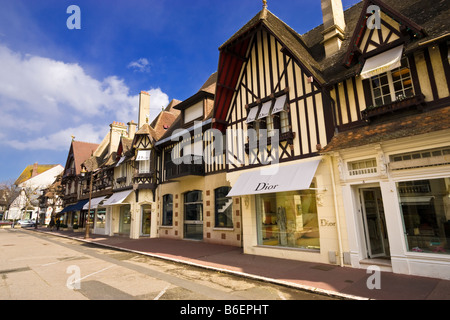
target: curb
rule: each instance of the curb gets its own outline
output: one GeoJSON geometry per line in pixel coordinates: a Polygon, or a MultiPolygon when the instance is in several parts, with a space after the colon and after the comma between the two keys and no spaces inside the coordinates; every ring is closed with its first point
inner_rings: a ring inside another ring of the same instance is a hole
{"type": "Polygon", "coordinates": [[[210,266],[193,262],[145,252],[115,246],[96,242],[93,240],[82,239],[55,233],[37,230],[33,229],[32,231],[73,240],[86,243],[92,244],[103,247],[137,254],[163,260],[186,265],[236,276],[265,282],[296,289],[315,294],[318,294],[330,297],[338,298],[346,300],[373,300],[369,298],[346,294],[335,291],[323,289],[319,288],[290,282],[256,275],[217,267],[210,266]]]}

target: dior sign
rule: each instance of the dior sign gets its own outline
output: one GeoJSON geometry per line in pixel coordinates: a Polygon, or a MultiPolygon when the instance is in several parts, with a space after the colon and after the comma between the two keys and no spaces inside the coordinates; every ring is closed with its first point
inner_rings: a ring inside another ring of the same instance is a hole
{"type": "Polygon", "coordinates": [[[274,190],[280,186],[278,185],[271,185],[268,183],[259,183],[255,190],[256,192],[265,191],[276,191],[274,190]]]}

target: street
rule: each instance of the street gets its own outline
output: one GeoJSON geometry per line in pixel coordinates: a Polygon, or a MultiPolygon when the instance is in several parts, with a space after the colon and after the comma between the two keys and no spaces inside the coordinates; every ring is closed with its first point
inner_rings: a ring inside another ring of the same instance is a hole
{"type": "Polygon", "coordinates": [[[242,300],[272,301],[277,300],[329,300],[333,298],[313,294],[290,288],[184,265],[131,253],[108,249],[90,244],[82,243],[71,239],[61,238],[22,229],[0,229],[0,300],[194,300],[242,300]]]}

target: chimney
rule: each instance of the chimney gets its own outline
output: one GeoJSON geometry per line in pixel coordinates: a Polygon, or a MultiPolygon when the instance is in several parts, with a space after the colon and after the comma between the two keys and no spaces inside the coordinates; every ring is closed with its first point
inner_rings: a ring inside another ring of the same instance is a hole
{"type": "Polygon", "coordinates": [[[34,177],[38,175],[38,163],[36,163],[38,162],[34,163],[32,171],[32,176],[30,177],[34,177]]]}
{"type": "Polygon", "coordinates": [[[341,47],[344,37],[344,33],[346,25],[345,23],[343,7],[341,0],[321,0],[321,5],[323,16],[324,30],[322,33],[324,37],[323,44],[325,49],[326,57],[328,57],[339,51],[341,47]]]}
{"type": "Polygon", "coordinates": [[[119,145],[121,136],[127,136],[127,128],[125,124],[123,123],[114,121],[110,126],[110,137],[108,155],[110,155],[114,152],[116,152],[119,145]]]}
{"type": "Polygon", "coordinates": [[[140,129],[144,124],[149,122],[150,119],[148,119],[150,112],[150,94],[146,92],[142,91],[141,92],[139,98],[139,116],[138,129],[140,129]]]}
{"type": "Polygon", "coordinates": [[[136,129],[137,125],[132,119],[132,121],[127,123],[128,127],[128,137],[129,139],[133,139],[136,132],[136,129]]]}

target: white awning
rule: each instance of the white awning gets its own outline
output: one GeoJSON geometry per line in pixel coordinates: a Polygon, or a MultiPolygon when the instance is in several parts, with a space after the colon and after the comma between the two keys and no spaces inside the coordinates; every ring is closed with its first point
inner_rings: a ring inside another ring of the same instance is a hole
{"type": "Polygon", "coordinates": [[[284,95],[277,98],[274,106],[272,111],[272,115],[274,115],[282,111],[285,111],[286,101],[287,99],[287,95],[284,95]]]}
{"type": "Polygon", "coordinates": [[[241,174],[227,197],[262,194],[293,191],[309,189],[319,164],[321,160],[315,160],[306,162],[283,166],[272,166],[258,170],[241,174]]]}
{"type": "Polygon", "coordinates": [[[256,115],[257,117],[259,107],[257,106],[251,109],[247,118],[246,123],[250,123],[255,121],[256,119],[256,115]]]}
{"type": "Polygon", "coordinates": [[[403,52],[403,46],[399,46],[377,55],[366,60],[365,64],[361,73],[361,77],[364,79],[368,79],[379,74],[392,70],[401,66],[401,60],[403,52]]]}
{"type": "MultiPolygon", "coordinates": [[[[96,210],[99,205],[106,197],[105,195],[104,197],[102,197],[91,199],[91,210],[96,210]]],[[[89,201],[83,206],[83,210],[89,210],[89,201]]]]}
{"type": "Polygon", "coordinates": [[[148,161],[150,158],[151,151],[149,150],[141,150],[139,151],[137,156],[136,161],[148,161]]]}
{"type": "Polygon", "coordinates": [[[261,110],[258,117],[258,120],[263,119],[269,116],[270,114],[270,110],[272,103],[272,101],[267,101],[269,102],[266,102],[262,105],[261,110]]]}
{"type": "Polygon", "coordinates": [[[119,193],[114,193],[109,199],[104,202],[102,206],[112,206],[122,204],[125,199],[130,195],[133,190],[126,190],[128,191],[117,192],[119,193]]]}
{"type": "Polygon", "coordinates": [[[116,167],[118,167],[123,163],[126,158],[125,156],[122,156],[118,163],[117,163],[116,167]]]}

